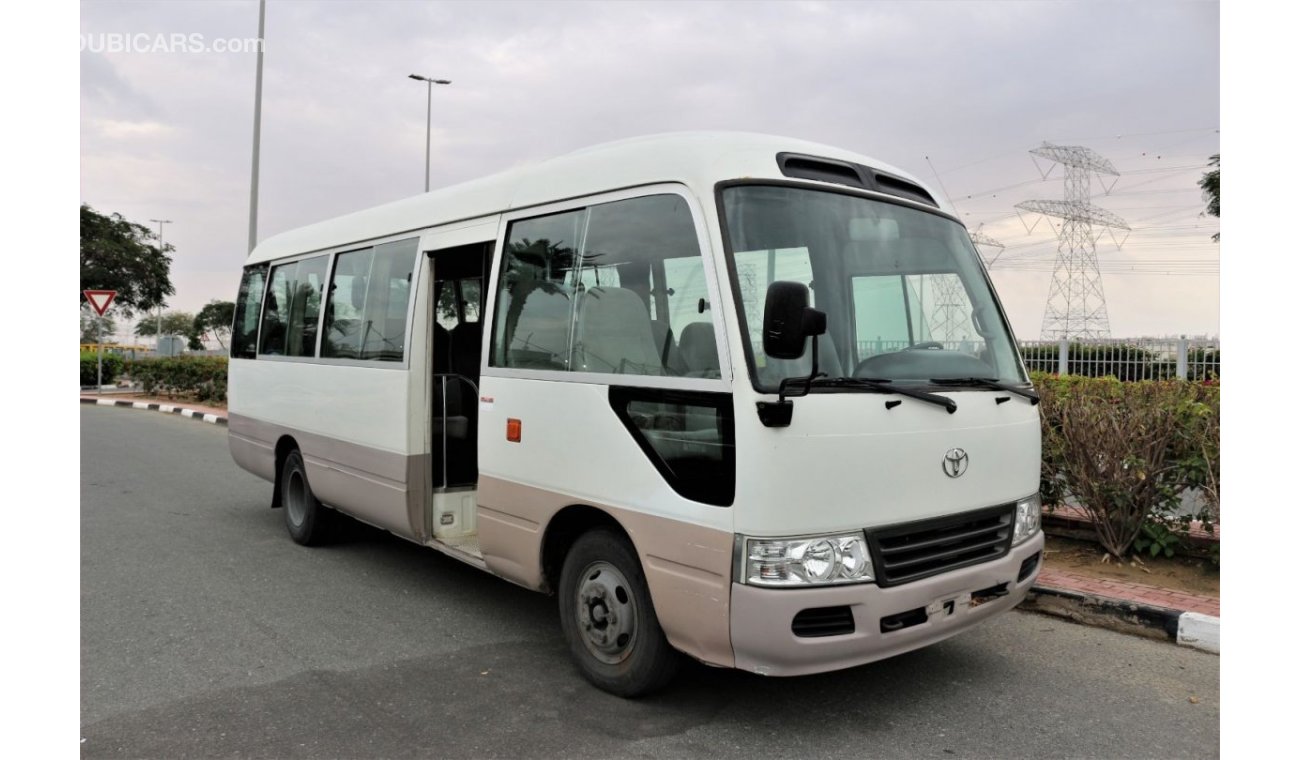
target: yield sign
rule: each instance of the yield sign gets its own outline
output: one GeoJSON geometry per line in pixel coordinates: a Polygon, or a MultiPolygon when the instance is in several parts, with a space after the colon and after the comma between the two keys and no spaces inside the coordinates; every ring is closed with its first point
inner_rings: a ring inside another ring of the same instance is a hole
{"type": "Polygon", "coordinates": [[[92,307],[99,316],[103,316],[112,303],[117,293],[115,290],[85,290],[83,293],[92,307]]]}

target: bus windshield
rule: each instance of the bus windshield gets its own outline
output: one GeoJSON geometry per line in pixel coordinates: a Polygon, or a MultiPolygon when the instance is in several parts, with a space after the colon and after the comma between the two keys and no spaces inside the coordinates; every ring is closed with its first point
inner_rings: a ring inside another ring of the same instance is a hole
{"type": "Polygon", "coordinates": [[[762,326],[767,287],[774,281],[800,282],[809,288],[811,305],[827,314],[827,332],[818,339],[818,372],[830,378],[870,378],[900,383],[937,386],[975,378],[1023,386],[1027,381],[1009,330],[965,228],[945,216],[858,195],[783,185],[734,185],[721,189],[738,308],[747,336],[749,369],[757,390],[776,392],[782,379],[807,377],[811,370],[811,351],[796,360],[770,358],[763,353],[762,326]]]}

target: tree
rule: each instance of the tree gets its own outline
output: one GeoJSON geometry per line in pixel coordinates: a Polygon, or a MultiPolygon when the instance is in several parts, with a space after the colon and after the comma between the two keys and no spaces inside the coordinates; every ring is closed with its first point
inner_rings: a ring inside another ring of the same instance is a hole
{"type": "MultiPolygon", "coordinates": [[[[163,335],[179,335],[190,336],[194,334],[195,317],[192,313],[177,311],[168,311],[162,317],[162,327],[163,335]]],[[[136,325],[135,332],[136,336],[153,336],[157,335],[158,320],[154,317],[145,317],[136,325]]]]}
{"type": "Polygon", "coordinates": [[[202,308],[195,317],[193,326],[196,334],[201,336],[207,333],[211,333],[222,348],[226,348],[225,338],[229,336],[234,319],[234,302],[216,300],[214,299],[202,308]]]}
{"type": "Polygon", "coordinates": [[[166,297],[176,292],[170,278],[171,257],[166,254],[175,249],[169,244],[159,249],[156,234],[143,225],[128,221],[119,214],[102,215],[86,204],[80,206],[81,290],[116,290],[114,305],[128,318],[138,311],[147,312],[163,305],[166,297]]]}
{"type": "MultiPolygon", "coordinates": [[[[1215,217],[1220,218],[1220,154],[1215,154],[1210,157],[1209,166],[1214,167],[1212,171],[1206,172],[1198,183],[1203,192],[1203,196],[1207,203],[1206,212],[1215,217]]],[[[1211,238],[1217,242],[1220,238],[1219,233],[1215,233],[1211,238]]]]}
{"type": "MultiPolygon", "coordinates": [[[[80,315],[80,342],[84,344],[91,344],[99,342],[100,328],[99,324],[100,319],[92,311],[82,308],[80,315]]],[[[105,316],[102,320],[102,335],[106,338],[105,342],[110,342],[116,331],[116,323],[111,317],[105,316]]]]}

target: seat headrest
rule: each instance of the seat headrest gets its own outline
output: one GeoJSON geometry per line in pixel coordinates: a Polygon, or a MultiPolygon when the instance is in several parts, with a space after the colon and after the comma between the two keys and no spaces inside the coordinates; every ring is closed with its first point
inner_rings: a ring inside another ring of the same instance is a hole
{"type": "Polygon", "coordinates": [[[708,322],[693,322],[683,328],[678,350],[680,357],[690,372],[712,371],[720,369],[720,363],[717,351],[715,331],[714,326],[708,322]]]}

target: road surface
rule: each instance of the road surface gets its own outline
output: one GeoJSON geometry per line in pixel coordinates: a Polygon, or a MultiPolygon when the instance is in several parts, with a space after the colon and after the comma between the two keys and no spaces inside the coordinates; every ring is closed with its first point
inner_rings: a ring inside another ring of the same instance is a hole
{"type": "Polygon", "coordinates": [[[794,757],[1213,757],[1219,754],[1219,659],[1201,652],[1017,611],[932,648],[848,671],[795,679],[776,679],[691,665],[665,693],[628,702],[593,689],[571,667],[559,632],[554,599],[528,592],[436,553],[359,525],[339,545],[309,550],[288,540],[279,510],[269,510],[270,485],[240,470],[227,455],[226,428],[153,412],[85,406],[81,408],[81,716],[83,757],[240,758],[538,757],[771,758],[794,757]]]}

